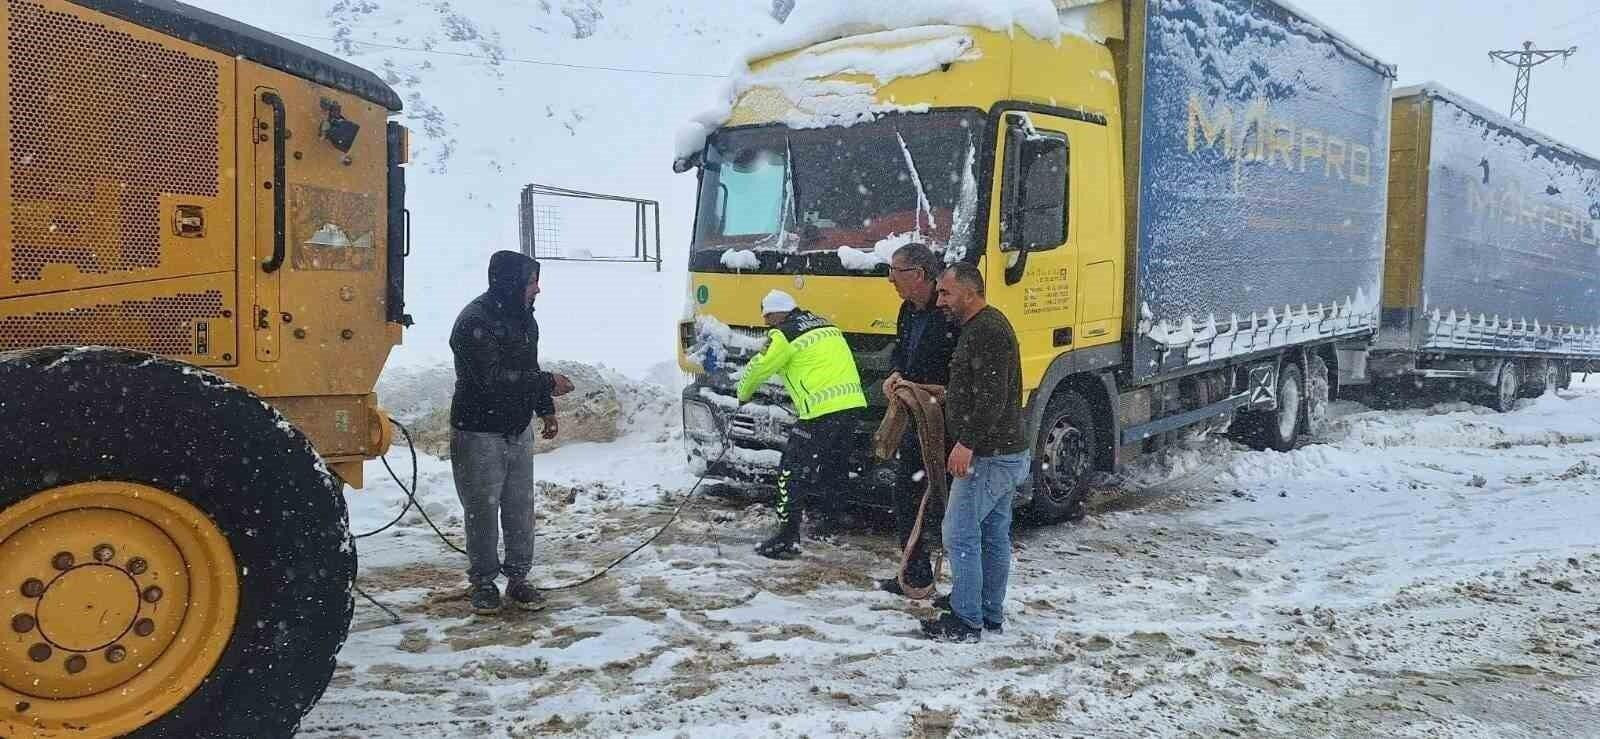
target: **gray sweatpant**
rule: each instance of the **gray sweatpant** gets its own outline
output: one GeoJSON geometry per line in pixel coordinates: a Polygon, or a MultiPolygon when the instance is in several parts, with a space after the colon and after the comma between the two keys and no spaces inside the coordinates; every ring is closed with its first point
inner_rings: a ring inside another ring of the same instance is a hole
{"type": "Polygon", "coordinates": [[[463,508],[469,564],[469,579],[474,586],[493,584],[501,573],[513,582],[528,577],[532,564],[535,521],[535,502],[532,471],[535,423],[531,425],[521,436],[453,430],[451,440],[452,468],[457,491],[463,508]],[[505,559],[501,561],[499,547],[500,528],[505,533],[505,559]]]}

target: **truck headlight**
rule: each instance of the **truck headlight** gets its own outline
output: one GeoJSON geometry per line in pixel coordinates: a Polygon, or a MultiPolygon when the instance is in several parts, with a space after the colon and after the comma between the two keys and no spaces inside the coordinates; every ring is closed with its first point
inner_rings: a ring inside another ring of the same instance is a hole
{"type": "Polygon", "coordinates": [[[709,406],[701,403],[687,402],[683,404],[683,411],[685,431],[692,436],[707,437],[715,438],[720,436],[720,429],[714,413],[709,406]]]}

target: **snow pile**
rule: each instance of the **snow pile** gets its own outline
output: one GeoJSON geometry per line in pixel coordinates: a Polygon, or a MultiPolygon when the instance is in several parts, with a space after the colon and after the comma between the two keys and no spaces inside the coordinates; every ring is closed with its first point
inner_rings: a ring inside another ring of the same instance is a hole
{"type": "Polygon", "coordinates": [[[836,251],[843,267],[848,270],[866,272],[870,272],[890,263],[895,252],[910,243],[923,241],[918,234],[909,232],[892,235],[879,241],[870,249],[860,249],[852,247],[841,247],[836,251]]]}
{"type": "Polygon", "coordinates": [[[877,99],[877,88],[898,79],[929,73],[949,64],[980,59],[970,28],[1012,33],[1016,28],[1036,38],[1055,41],[1066,31],[1051,0],[999,0],[977,4],[968,0],[908,0],[892,3],[863,3],[844,0],[814,0],[801,6],[789,19],[782,32],[748,48],[716,106],[694,117],[676,136],[677,157],[690,157],[702,150],[709,135],[729,119],[737,103],[793,128],[849,126],[891,113],[926,112],[926,106],[885,103],[877,99]],[[825,79],[844,74],[874,77],[877,85],[825,79]],[[751,65],[797,49],[802,52],[764,65],[753,71],[751,65]]]}
{"type": "Polygon", "coordinates": [[[754,251],[744,250],[728,249],[721,254],[720,262],[725,268],[738,271],[743,270],[759,270],[761,266],[759,257],[754,251]]]}
{"type": "MultiPolygon", "coordinates": [[[[679,430],[678,399],[675,391],[652,382],[638,382],[601,366],[559,361],[545,364],[545,370],[563,374],[573,381],[576,390],[556,401],[560,434],[554,441],[537,440],[535,453],[542,453],[573,443],[611,443],[631,434],[660,441],[674,436],[679,430]]],[[[428,367],[400,368],[384,374],[376,390],[384,407],[409,428],[420,451],[442,458],[449,457],[450,422],[449,415],[455,380],[454,369],[447,364],[428,367]]]]}
{"type": "Polygon", "coordinates": [[[809,0],[795,11],[786,23],[784,32],[751,47],[745,55],[748,63],[781,53],[848,36],[929,26],[967,26],[1008,33],[1016,28],[1038,39],[1053,41],[1061,36],[1063,30],[1056,6],[1049,0],[989,0],[985,3],[966,0],[899,0],[895,2],[869,3],[852,0],[809,0]]]}

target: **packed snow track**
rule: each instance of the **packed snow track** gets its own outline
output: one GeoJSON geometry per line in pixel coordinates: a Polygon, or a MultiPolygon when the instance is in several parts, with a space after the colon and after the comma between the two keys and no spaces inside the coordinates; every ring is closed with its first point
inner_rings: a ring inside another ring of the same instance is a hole
{"type": "MultiPolygon", "coordinates": [[[[1038,736],[1517,736],[1586,734],[1600,702],[1600,385],[1598,380],[1500,414],[1462,403],[1382,413],[1342,402],[1328,434],[1289,453],[1256,452],[1216,439],[1135,463],[1082,524],[1019,530],[1006,634],[975,645],[935,645],[918,638],[914,619],[932,610],[870,589],[895,561],[889,534],[864,532],[828,542],[807,541],[803,559],[771,564],[750,551],[772,520],[766,509],[707,498],[651,549],[588,588],[557,593],[544,613],[473,617],[463,599],[463,560],[438,542],[414,512],[392,531],[363,541],[361,585],[405,620],[400,624],[362,600],[332,687],[301,728],[305,737],[748,736],[968,736],[994,732],[1038,736]]],[[[694,482],[681,467],[681,441],[661,432],[637,432],[616,443],[569,446],[537,459],[542,496],[537,578],[546,583],[576,579],[649,535],[694,482]]],[[[422,458],[420,498],[446,531],[459,536],[460,521],[447,462],[422,458]]],[[[402,494],[375,464],[372,490],[352,494],[354,527],[376,527],[398,512],[402,494]]]]}

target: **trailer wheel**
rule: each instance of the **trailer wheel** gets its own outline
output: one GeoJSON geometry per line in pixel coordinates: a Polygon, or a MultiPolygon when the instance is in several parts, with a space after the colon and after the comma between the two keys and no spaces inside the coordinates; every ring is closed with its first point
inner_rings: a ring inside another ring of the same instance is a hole
{"type": "Polygon", "coordinates": [[[1094,474],[1098,433],[1092,408],[1086,399],[1074,391],[1065,390],[1055,393],[1046,408],[1035,447],[1033,470],[1035,493],[1029,512],[1031,518],[1044,522],[1082,519],[1086,514],[1091,482],[1094,474]]]}
{"type": "Polygon", "coordinates": [[[54,348],[0,356],[0,458],[7,462],[0,480],[0,630],[0,736],[289,737],[328,684],[350,621],[355,562],[341,489],[302,435],[256,397],[208,372],[142,354],[120,350],[54,348]]]}
{"type": "Polygon", "coordinates": [[[1501,365],[1497,375],[1496,385],[1491,398],[1491,407],[1500,412],[1509,412],[1515,409],[1521,390],[1520,372],[1517,363],[1512,361],[1505,361],[1501,365]]]}
{"type": "Polygon", "coordinates": [[[1283,453],[1293,449],[1302,425],[1306,394],[1306,389],[1302,371],[1298,363],[1286,361],[1280,367],[1277,394],[1277,409],[1272,411],[1242,413],[1239,418],[1240,436],[1245,443],[1258,450],[1272,449],[1283,453]]]}
{"type": "Polygon", "coordinates": [[[1552,394],[1558,389],[1560,378],[1560,370],[1555,362],[1546,360],[1543,365],[1542,381],[1537,389],[1539,394],[1533,397],[1540,397],[1545,395],[1552,394]]]}
{"type": "Polygon", "coordinates": [[[1558,382],[1558,389],[1563,390],[1567,390],[1571,388],[1573,370],[1570,363],[1562,362],[1560,366],[1558,382]]]}
{"type": "Polygon", "coordinates": [[[1309,436],[1318,436],[1326,432],[1328,425],[1329,407],[1332,393],[1329,368],[1324,358],[1316,354],[1311,354],[1307,359],[1306,372],[1305,433],[1309,436]]]}

